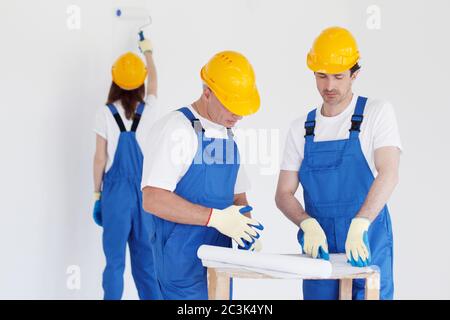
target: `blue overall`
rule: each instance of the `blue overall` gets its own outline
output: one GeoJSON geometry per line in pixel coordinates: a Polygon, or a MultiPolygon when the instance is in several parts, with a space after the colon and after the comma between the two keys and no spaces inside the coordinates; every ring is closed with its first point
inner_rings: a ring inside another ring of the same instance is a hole
{"type": "Polygon", "coordinates": [[[129,244],[132,273],[140,299],[156,299],[160,298],[159,288],[156,281],[151,244],[151,238],[154,234],[153,220],[150,214],[144,211],[142,205],[142,193],[140,187],[142,173],[143,155],[136,139],[136,132],[145,104],[141,103],[137,108],[131,130],[127,131],[117,110],[113,104],[108,105],[118,125],[121,132],[111,168],[104,175],[102,196],[101,201],[103,224],[103,246],[106,259],[106,265],[103,276],[104,299],[121,299],[123,291],[123,275],[125,267],[126,245],[129,244]]]}
{"type": "MultiPolygon", "coordinates": [[[[227,247],[231,247],[231,238],[220,233],[215,228],[203,226],[174,223],[154,216],[156,235],[154,245],[154,253],[157,276],[163,298],[174,300],[208,300],[207,279],[207,273],[200,260],[197,256],[197,250],[203,244],[227,247]]],[[[211,208],[224,209],[234,204],[234,189],[239,167],[239,156],[237,146],[232,136],[232,132],[228,128],[228,139],[208,138],[204,137],[204,129],[188,108],[184,107],[174,112],[182,112],[191,123],[196,133],[198,141],[198,146],[196,154],[189,168],[186,173],[177,184],[174,193],[192,203],[211,208]]]]}
{"type": "MultiPolygon", "coordinates": [[[[345,253],[345,242],[351,221],[359,211],[374,181],[374,177],[361,148],[359,137],[360,130],[367,98],[359,97],[352,120],[349,139],[332,141],[314,142],[314,134],[316,110],[310,112],[305,123],[305,140],[304,157],[299,173],[299,179],[304,191],[305,210],[309,215],[317,220],[326,234],[330,253],[345,253]]],[[[371,263],[379,267],[381,279],[380,299],[393,299],[393,243],[391,223],[388,209],[385,205],[379,214],[369,227],[368,236],[372,258],[371,263]]],[[[308,280],[303,282],[303,289],[304,299],[338,299],[339,293],[339,285],[337,280],[308,280]]],[[[364,299],[364,280],[359,279],[353,281],[353,299],[364,299]]],[[[300,228],[298,235],[299,240],[304,233],[300,228]]]]}

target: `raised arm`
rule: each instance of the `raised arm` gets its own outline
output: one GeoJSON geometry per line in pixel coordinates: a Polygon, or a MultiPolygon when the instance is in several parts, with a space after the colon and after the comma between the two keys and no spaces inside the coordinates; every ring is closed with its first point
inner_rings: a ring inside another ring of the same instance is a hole
{"type": "Polygon", "coordinates": [[[149,39],[145,39],[139,42],[139,48],[143,53],[145,57],[147,68],[148,73],[147,78],[147,82],[146,95],[152,95],[157,96],[157,73],[156,68],[153,57],[153,48],[151,43],[149,39]]]}

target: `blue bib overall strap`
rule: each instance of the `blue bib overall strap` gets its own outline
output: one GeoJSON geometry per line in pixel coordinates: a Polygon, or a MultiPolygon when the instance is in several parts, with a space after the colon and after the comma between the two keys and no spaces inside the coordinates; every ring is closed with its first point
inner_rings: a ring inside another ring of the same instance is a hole
{"type": "Polygon", "coordinates": [[[123,291],[123,274],[125,266],[126,246],[129,244],[132,273],[140,299],[157,299],[161,298],[153,264],[153,253],[150,238],[154,236],[153,220],[149,214],[142,209],[142,193],[140,189],[140,183],[142,176],[143,155],[136,139],[135,132],[138,126],[145,104],[141,102],[136,110],[131,130],[127,131],[116,107],[112,104],[107,105],[116,121],[121,132],[119,138],[112,165],[110,169],[104,174],[103,189],[101,201],[103,220],[103,246],[106,259],[106,265],[103,276],[104,299],[121,299],[123,291]]]}
{"type": "MultiPolygon", "coordinates": [[[[212,228],[204,226],[174,223],[154,216],[156,229],[155,244],[155,257],[157,276],[160,286],[163,299],[194,299],[201,300],[208,299],[207,273],[200,260],[197,256],[197,250],[203,244],[227,247],[231,247],[231,239],[212,228]]],[[[174,193],[192,203],[211,208],[223,209],[232,205],[234,201],[234,188],[239,168],[239,157],[237,147],[233,139],[205,138],[203,128],[200,122],[186,106],[174,112],[181,112],[192,124],[198,139],[198,146],[196,154],[189,168],[186,173],[177,184],[174,193]]]]}
{"type": "MultiPolygon", "coordinates": [[[[194,116],[192,112],[186,107],[184,107],[177,110],[178,111],[184,114],[187,119],[190,120],[192,125],[194,129],[197,134],[206,132],[205,131],[205,130],[202,126],[200,120],[194,116]]],[[[227,134],[229,139],[231,139],[235,136],[231,128],[227,128],[227,134]]]]}
{"type": "Polygon", "coordinates": [[[354,113],[351,119],[351,128],[349,129],[350,133],[350,137],[351,139],[355,139],[359,138],[360,128],[364,118],[364,110],[368,99],[365,97],[359,97],[357,101],[357,102],[354,113]]]}
{"type": "MultiPolygon", "coordinates": [[[[351,126],[349,130],[350,132],[350,138],[355,138],[359,137],[360,129],[364,116],[363,116],[366,103],[367,103],[367,97],[359,97],[357,101],[357,105],[356,105],[354,113],[351,119],[351,126]]],[[[308,143],[310,143],[314,141],[316,121],[315,122],[317,109],[314,109],[308,113],[307,118],[305,122],[305,138],[308,143]]]]}
{"type": "MultiPolygon", "coordinates": [[[[305,154],[298,175],[304,191],[305,210],[309,215],[317,220],[325,232],[330,253],[345,253],[345,242],[351,221],[359,211],[368,194],[375,179],[362,150],[359,135],[364,116],[364,110],[368,98],[359,97],[351,120],[349,139],[329,141],[314,141],[316,110],[309,111],[305,125],[305,154]]],[[[393,255],[392,250],[393,244],[391,223],[388,209],[386,205],[370,226],[368,233],[369,243],[372,256],[372,263],[380,269],[381,282],[380,299],[393,299],[393,255]]],[[[339,288],[338,281],[332,280],[304,280],[303,285],[304,299],[339,299],[339,288]]],[[[353,281],[353,299],[364,299],[364,281],[359,279],[353,281]]],[[[299,240],[303,233],[301,228],[298,233],[299,240]]]]}
{"type": "Polygon", "coordinates": [[[304,136],[307,142],[313,142],[313,139],[315,135],[315,130],[316,120],[315,122],[316,114],[316,109],[315,109],[310,112],[309,112],[307,116],[307,120],[305,123],[305,136],[304,136]]]}
{"type": "MultiPolygon", "coordinates": [[[[145,107],[145,103],[141,101],[136,109],[133,122],[130,131],[135,133],[138,126],[143,112],[145,107]]],[[[111,112],[120,130],[120,132],[126,132],[126,129],[118,111],[114,104],[107,104],[107,106],[111,112]]]]}
{"type": "Polygon", "coordinates": [[[130,131],[135,132],[140,122],[141,118],[143,112],[145,107],[145,103],[144,102],[140,102],[135,112],[134,119],[130,131]]]}

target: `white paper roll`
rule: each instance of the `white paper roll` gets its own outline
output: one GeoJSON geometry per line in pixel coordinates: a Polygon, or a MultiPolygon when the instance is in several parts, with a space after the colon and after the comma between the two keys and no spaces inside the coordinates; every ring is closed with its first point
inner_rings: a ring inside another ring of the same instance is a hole
{"type": "Polygon", "coordinates": [[[330,262],[325,260],[306,257],[286,255],[261,253],[206,245],[202,245],[198,250],[197,254],[199,258],[203,260],[220,262],[238,266],[251,267],[295,274],[305,277],[318,278],[323,278],[330,277],[332,273],[332,266],[330,262]]]}

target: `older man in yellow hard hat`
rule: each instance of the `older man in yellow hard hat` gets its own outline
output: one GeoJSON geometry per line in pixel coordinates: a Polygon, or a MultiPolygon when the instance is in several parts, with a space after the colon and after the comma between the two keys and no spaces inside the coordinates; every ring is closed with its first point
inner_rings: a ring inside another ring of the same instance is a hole
{"type": "Polygon", "coordinates": [[[231,247],[233,240],[242,247],[251,250],[258,250],[260,247],[258,230],[263,228],[257,221],[251,218],[245,192],[249,189],[248,179],[239,161],[238,148],[233,138],[232,128],[242,117],[255,113],[259,108],[260,100],[256,85],[254,72],[250,63],[242,54],[231,51],[217,53],[202,69],[203,91],[201,97],[193,103],[169,114],[155,125],[149,137],[144,153],[143,177],[142,181],[144,209],[154,215],[155,233],[153,240],[157,275],[163,299],[208,299],[206,270],[197,256],[198,247],[203,244],[227,247],[231,247]]]}
{"type": "MultiPolygon", "coordinates": [[[[283,158],[276,196],[276,204],[284,214],[299,227],[298,239],[304,252],[314,258],[329,259],[329,253],[346,253],[349,263],[357,267],[375,265],[379,267],[381,275],[381,299],[393,299],[393,252],[391,222],[386,204],[397,183],[401,143],[394,111],[390,103],[363,97],[353,93],[352,86],[359,72],[359,51],[353,35],[345,28],[333,27],[325,30],[319,35],[307,57],[307,65],[314,73],[318,90],[323,100],[322,105],[293,122],[288,135],[283,158]],[[303,188],[305,209],[294,196],[300,182],[303,188]]],[[[304,299],[337,299],[339,295],[338,282],[333,280],[303,282],[304,299]]],[[[355,279],[353,286],[353,298],[360,299],[364,297],[364,282],[355,279]]]]}

